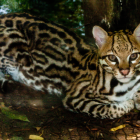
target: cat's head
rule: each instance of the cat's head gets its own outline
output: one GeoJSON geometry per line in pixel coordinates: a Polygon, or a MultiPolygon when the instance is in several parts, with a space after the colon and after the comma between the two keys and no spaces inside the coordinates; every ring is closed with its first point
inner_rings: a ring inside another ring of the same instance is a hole
{"type": "Polygon", "coordinates": [[[97,45],[99,49],[99,62],[102,67],[107,71],[110,73],[113,73],[117,80],[123,83],[125,83],[129,82],[134,75],[137,69],[140,68],[140,23],[134,31],[133,34],[125,33],[121,31],[119,31],[110,36],[108,34],[105,30],[98,26],[94,26],[93,29],[93,35],[95,39],[97,45]]]}

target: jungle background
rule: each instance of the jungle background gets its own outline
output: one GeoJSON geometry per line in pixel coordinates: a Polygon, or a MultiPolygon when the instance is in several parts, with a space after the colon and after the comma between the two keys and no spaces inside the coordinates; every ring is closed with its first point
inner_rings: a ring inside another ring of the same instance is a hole
{"type": "MultiPolygon", "coordinates": [[[[56,139],[65,140],[117,140],[125,140],[140,139],[140,115],[139,111],[135,110],[126,115],[121,118],[116,119],[112,120],[104,119],[106,120],[95,119],[90,117],[86,115],[73,113],[65,110],[62,105],[60,99],[56,97],[47,95],[41,92],[35,91],[21,84],[15,82],[15,85],[7,85],[7,93],[3,95],[0,91],[0,140],[24,140],[33,139],[58,140],[56,139]]],[[[44,18],[56,23],[61,24],[75,32],[82,38],[83,38],[89,43],[94,46],[94,40],[91,32],[94,25],[98,25],[102,27],[107,31],[111,31],[123,29],[130,29],[132,32],[140,22],[140,9],[139,11],[140,4],[140,0],[100,0],[0,0],[0,15],[8,13],[20,12],[24,12],[44,18]]]]}
{"type": "Polygon", "coordinates": [[[61,24],[71,29],[75,32],[81,36],[88,38],[92,38],[92,34],[91,31],[94,25],[98,25],[104,28],[105,30],[110,31],[118,30],[123,29],[127,29],[134,30],[136,26],[140,23],[140,9],[139,11],[140,1],[138,0],[102,0],[104,1],[96,0],[44,0],[0,0],[0,14],[19,12],[23,12],[30,13],[34,15],[48,19],[51,21],[61,24]]]}

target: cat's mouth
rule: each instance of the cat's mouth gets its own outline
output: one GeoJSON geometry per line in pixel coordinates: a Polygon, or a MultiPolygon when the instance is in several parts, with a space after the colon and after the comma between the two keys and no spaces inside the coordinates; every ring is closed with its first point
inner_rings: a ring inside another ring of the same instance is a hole
{"type": "Polygon", "coordinates": [[[125,76],[121,78],[117,78],[118,80],[119,81],[123,83],[126,83],[130,81],[132,77],[127,77],[125,76]]]}

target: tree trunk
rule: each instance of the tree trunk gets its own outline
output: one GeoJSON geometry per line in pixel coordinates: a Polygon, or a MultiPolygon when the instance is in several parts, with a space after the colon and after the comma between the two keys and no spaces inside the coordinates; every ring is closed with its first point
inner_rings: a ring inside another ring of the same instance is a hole
{"type": "Polygon", "coordinates": [[[86,37],[88,40],[92,40],[93,36],[92,35],[92,29],[94,25],[96,25],[100,26],[107,31],[112,31],[124,29],[130,29],[132,32],[140,22],[140,1],[138,0],[130,1],[132,0],[83,0],[84,17],[85,23],[85,33],[86,37]]]}
{"type": "Polygon", "coordinates": [[[114,5],[113,0],[102,0],[104,1],[100,0],[83,0],[84,17],[85,23],[85,31],[86,37],[91,38],[92,38],[92,29],[94,25],[97,25],[103,27],[105,29],[106,29],[110,28],[112,19],[114,13],[113,12],[114,5]]]}

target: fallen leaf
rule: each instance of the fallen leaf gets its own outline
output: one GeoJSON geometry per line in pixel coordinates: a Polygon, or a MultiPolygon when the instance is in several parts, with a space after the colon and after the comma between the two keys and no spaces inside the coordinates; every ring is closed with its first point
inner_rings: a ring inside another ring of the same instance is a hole
{"type": "Polygon", "coordinates": [[[0,108],[5,107],[5,105],[3,101],[2,103],[1,101],[0,108]]]}
{"type": "Polygon", "coordinates": [[[73,129],[69,129],[68,128],[69,132],[73,131],[73,129]]]}
{"type": "Polygon", "coordinates": [[[11,110],[11,109],[2,105],[1,106],[1,112],[9,118],[12,119],[17,119],[22,121],[26,121],[29,122],[28,117],[27,119],[26,115],[22,114],[24,115],[22,115],[16,111],[15,110],[11,110]]]}
{"type": "Polygon", "coordinates": [[[38,132],[41,128],[42,127],[35,127],[38,132]]]}
{"type": "Polygon", "coordinates": [[[127,126],[125,125],[120,125],[116,127],[110,129],[110,131],[118,131],[116,130],[121,129],[127,126]]]}
{"type": "Polygon", "coordinates": [[[30,134],[29,139],[36,140],[44,140],[44,138],[36,135],[31,135],[30,134]]]}

